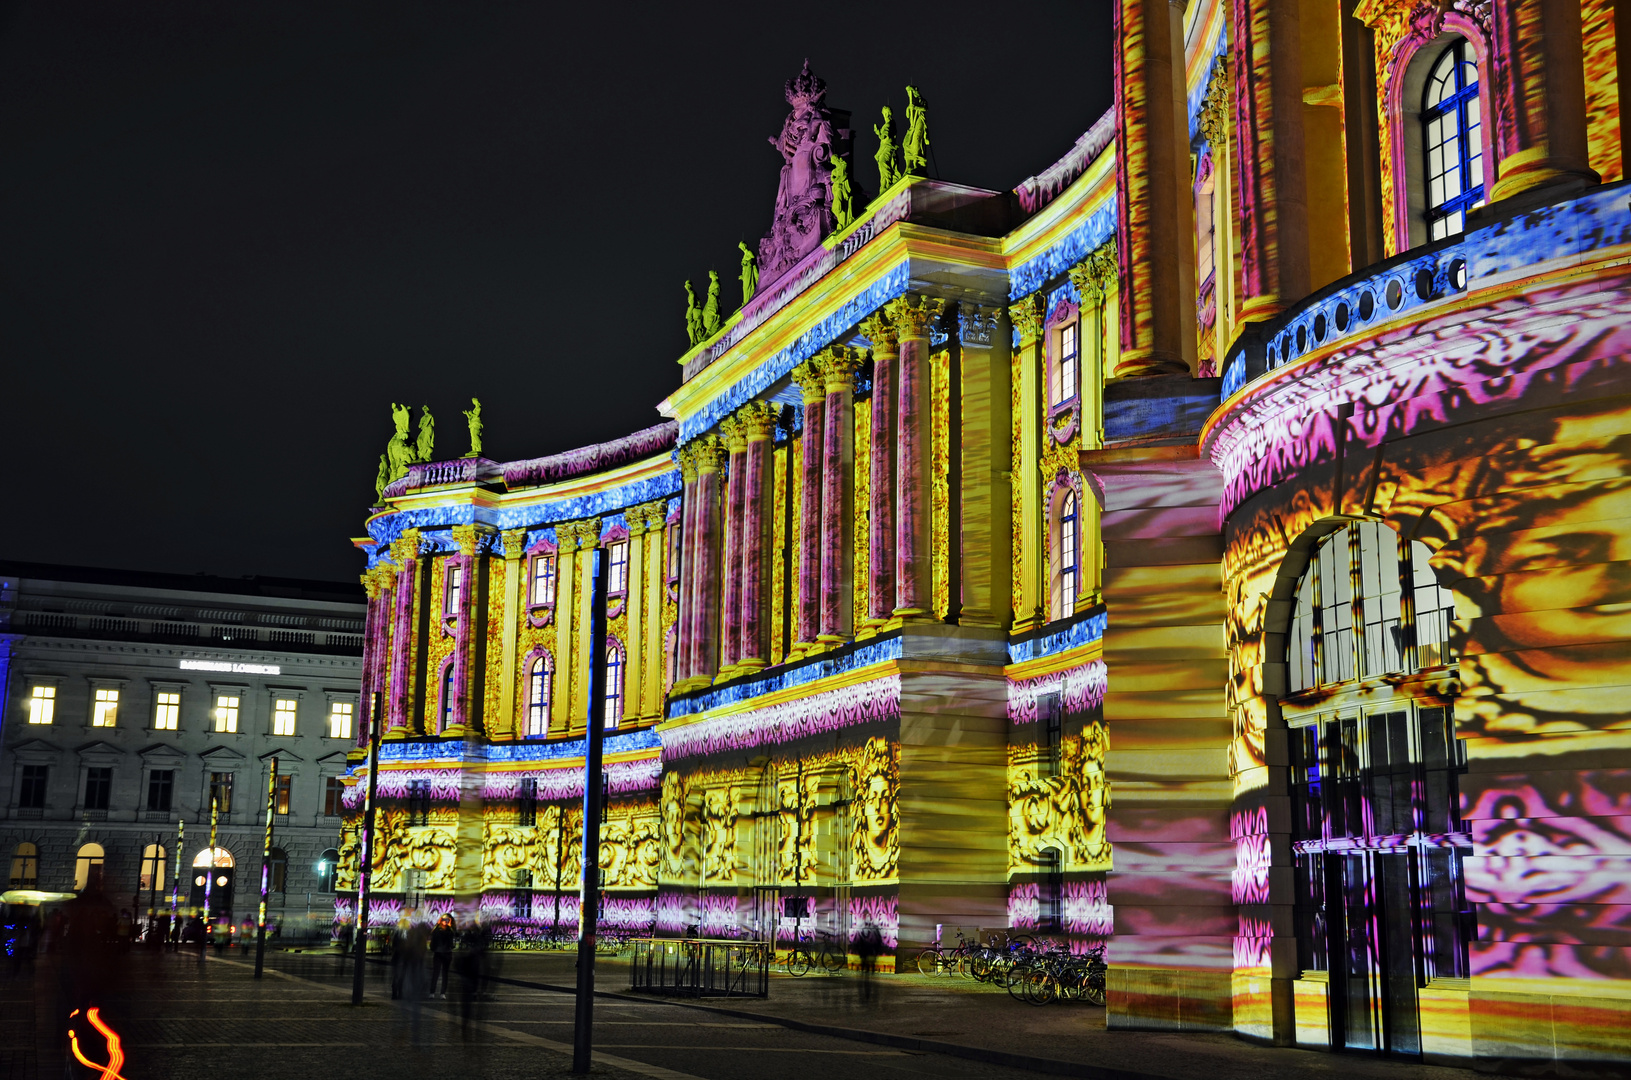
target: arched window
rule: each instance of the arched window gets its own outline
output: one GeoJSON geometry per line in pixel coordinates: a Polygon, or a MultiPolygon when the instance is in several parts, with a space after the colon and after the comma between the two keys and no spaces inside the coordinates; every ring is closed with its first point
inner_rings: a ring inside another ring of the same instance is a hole
{"type": "Polygon", "coordinates": [[[455,695],[454,690],[454,664],[450,659],[444,667],[441,682],[441,715],[440,726],[441,730],[445,730],[453,724],[455,695]]]}
{"type": "Polygon", "coordinates": [[[622,705],[625,663],[622,644],[615,638],[609,638],[606,661],[606,708],[604,721],[607,728],[616,728],[622,713],[622,705]]]}
{"type": "Polygon", "coordinates": [[[288,860],[287,854],[283,849],[275,847],[270,849],[267,865],[270,892],[281,893],[286,892],[288,860]]]}
{"type": "Polygon", "coordinates": [[[1053,591],[1053,619],[1063,619],[1073,614],[1080,584],[1080,524],[1076,494],[1072,491],[1065,494],[1059,505],[1056,585],[1053,591]]]}
{"type": "Polygon", "coordinates": [[[86,843],[79,848],[76,859],[75,880],[74,891],[101,890],[102,884],[104,861],[104,849],[98,843],[86,843]]]}
{"type": "Polygon", "coordinates": [[[38,848],[33,842],[21,842],[14,849],[9,879],[9,888],[31,889],[37,887],[38,875],[38,848]]]}
{"type": "Polygon", "coordinates": [[[139,881],[139,890],[144,891],[162,892],[166,886],[166,850],[162,845],[149,844],[144,846],[139,881]]]}
{"type": "Polygon", "coordinates": [[[210,867],[225,868],[231,868],[235,866],[235,859],[230,851],[222,847],[206,848],[200,850],[195,857],[192,864],[196,868],[210,867]]]}
{"type": "Polygon", "coordinates": [[[528,706],[526,734],[530,737],[544,736],[547,732],[552,690],[552,660],[548,653],[542,653],[533,660],[528,677],[528,706]]]}
{"type": "Polygon", "coordinates": [[[1484,202],[1482,131],[1478,66],[1470,44],[1464,38],[1455,38],[1443,51],[1428,73],[1421,114],[1424,130],[1426,198],[1425,205],[1429,241],[1464,232],[1466,212],[1484,202]]]}
{"type": "Polygon", "coordinates": [[[1447,649],[1453,601],[1450,591],[1439,585],[1429,562],[1431,551],[1419,541],[1404,542],[1394,530],[1379,522],[1356,522],[1327,535],[1319,543],[1298,586],[1287,648],[1289,687],[1294,692],[1395,673],[1410,673],[1451,662],[1447,649]]]}
{"type": "Polygon", "coordinates": [[[334,848],[328,848],[322,853],[316,867],[317,879],[317,891],[321,892],[330,893],[335,891],[335,880],[340,856],[338,850],[334,848]]]}

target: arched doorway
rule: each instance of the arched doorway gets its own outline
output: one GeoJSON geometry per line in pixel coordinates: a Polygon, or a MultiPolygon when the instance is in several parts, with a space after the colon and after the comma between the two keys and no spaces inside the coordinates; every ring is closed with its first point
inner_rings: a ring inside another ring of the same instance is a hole
{"type": "Polygon", "coordinates": [[[100,891],[102,887],[105,853],[101,845],[93,842],[82,845],[77,852],[75,874],[74,891],[79,892],[88,890],[100,891]]]}
{"type": "Polygon", "coordinates": [[[192,863],[191,905],[202,911],[208,899],[209,914],[213,917],[229,916],[233,908],[235,877],[235,861],[231,852],[222,847],[206,848],[198,852],[192,863]]]}
{"type": "Polygon", "coordinates": [[[1297,584],[1285,640],[1287,691],[1279,704],[1289,730],[1296,937],[1301,971],[1325,974],[1333,1047],[1418,1055],[1422,1051],[1417,985],[1426,979],[1460,979],[1467,975],[1468,917],[1460,862],[1471,841],[1459,822],[1457,784],[1466,757],[1454,733],[1454,661],[1448,638],[1454,603],[1429,566],[1430,550],[1379,522],[1354,520],[1317,540],[1297,584]]]}

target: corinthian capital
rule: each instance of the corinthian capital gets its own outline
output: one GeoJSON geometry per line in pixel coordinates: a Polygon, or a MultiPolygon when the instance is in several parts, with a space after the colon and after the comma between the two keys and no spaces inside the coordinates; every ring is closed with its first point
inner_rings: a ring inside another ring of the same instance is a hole
{"type": "Polygon", "coordinates": [[[926,297],[916,294],[908,294],[888,304],[888,310],[901,339],[922,339],[927,337],[929,326],[938,319],[944,309],[944,301],[938,298],[926,297]]]}
{"type": "Polygon", "coordinates": [[[811,359],[795,368],[791,374],[792,379],[800,388],[803,399],[807,404],[825,400],[825,379],[818,360],[811,359]]]}
{"type": "Polygon", "coordinates": [[[836,345],[829,348],[822,358],[821,367],[824,377],[825,390],[827,394],[854,392],[855,376],[862,366],[864,355],[863,351],[853,346],[836,345]]]}
{"type": "Polygon", "coordinates": [[[1069,270],[1070,279],[1085,301],[1102,302],[1108,294],[1112,284],[1117,281],[1119,273],[1115,241],[1112,237],[1093,251],[1084,259],[1069,270]]]}
{"type": "Polygon", "coordinates": [[[892,354],[898,349],[899,332],[884,309],[879,309],[864,319],[860,325],[861,332],[872,344],[874,353],[892,354]]]}
{"type": "Polygon", "coordinates": [[[680,447],[677,454],[678,461],[683,483],[689,485],[697,479],[697,467],[695,443],[693,442],[680,447]]]}
{"type": "Polygon", "coordinates": [[[707,435],[695,440],[698,470],[699,474],[711,472],[718,473],[724,468],[728,454],[727,448],[723,439],[716,435],[707,435]]]}
{"type": "Polygon", "coordinates": [[[1019,334],[1022,341],[1032,341],[1039,335],[1044,324],[1045,315],[1044,310],[1045,299],[1041,293],[1034,293],[1009,304],[1009,314],[1012,325],[1019,334]]]}
{"type": "Polygon", "coordinates": [[[772,436],[775,419],[775,408],[770,402],[757,399],[749,402],[736,412],[735,417],[741,428],[744,439],[750,442],[767,440],[772,436]]]}
{"type": "Polygon", "coordinates": [[[747,437],[742,422],[733,414],[722,419],[719,425],[720,434],[724,441],[727,451],[732,454],[742,452],[746,447],[747,437]]]}

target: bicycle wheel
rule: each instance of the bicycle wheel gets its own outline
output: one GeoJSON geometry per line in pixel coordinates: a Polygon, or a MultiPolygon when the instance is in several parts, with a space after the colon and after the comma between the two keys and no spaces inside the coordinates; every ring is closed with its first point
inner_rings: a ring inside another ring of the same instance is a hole
{"type": "Polygon", "coordinates": [[[1011,996],[1018,1000],[1025,1001],[1025,992],[1024,987],[1028,983],[1031,972],[1030,964],[1014,963],[1004,974],[1004,985],[1011,996]]]}
{"type": "Polygon", "coordinates": [[[929,948],[920,952],[916,960],[917,969],[921,975],[932,976],[941,974],[942,962],[941,954],[937,949],[929,948]]]}
{"type": "Polygon", "coordinates": [[[969,958],[969,973],[976,980],[983,983],[990,981],[994,971],[994,959],[989,950],[982,949],[969,958]]]}
{"type": "Polygon", "coordinates": [[[790,975],[801,977],[809,972],[811,965],[811,957],[807,951],[796,948],[789,953],[787,964],[787,968],[790,975]]]}
{"type": "Polygon", "coordinates": [[[1057,996],[1057,982],[1052,973],[1044,968],[1038,967],[1031,970],[1023,981],[1022,991],[1024,1000],[1031,1004],[1040,1006],[1050,1003],[1057,996]]]}
{"type": "Polygon", "coordinates": [[[1102,976],[1097,978],[1089,976],[1082,993],[1083,998],[1090,1003],[1097,1006],[1104,1006],[1106,1002],[1105,984],[1102,976]]]}

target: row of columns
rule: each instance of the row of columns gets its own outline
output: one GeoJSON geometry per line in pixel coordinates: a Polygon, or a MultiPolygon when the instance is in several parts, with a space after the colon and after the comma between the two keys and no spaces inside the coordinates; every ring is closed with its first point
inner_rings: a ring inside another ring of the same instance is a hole
{"type": "MultiPolygon", "coordinates": [[[[683,692],[762,668],[769,662],[773,412],[771,403],[754,400],[721,422],[718,433],[696,438],[679,452],[685,500],[681,527],[680,650],[676,689],[683,692]]],[[[869,577],[865,625],[876,630],[892,621],[932,617],[929,327],[943,314],[943,301],[909,294],[864,320],[861,331],[872,344],[873,373],[869,465],[869,577]]],[[[866,352],[854,346],[834,345],[797,367],[791,375],[801,394],[802,431],[796,594],[791,660],[854,638],[854,392],[866,352]]]]}

